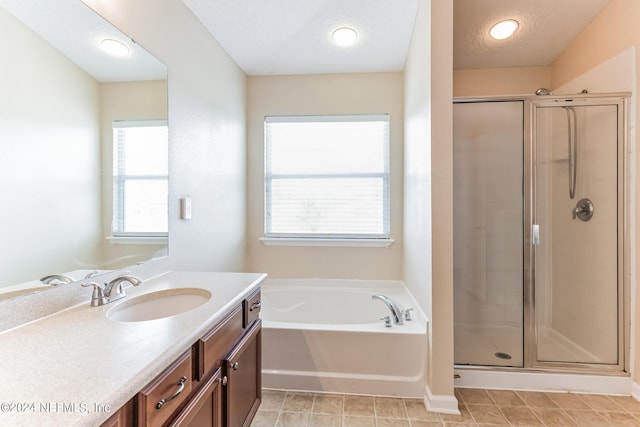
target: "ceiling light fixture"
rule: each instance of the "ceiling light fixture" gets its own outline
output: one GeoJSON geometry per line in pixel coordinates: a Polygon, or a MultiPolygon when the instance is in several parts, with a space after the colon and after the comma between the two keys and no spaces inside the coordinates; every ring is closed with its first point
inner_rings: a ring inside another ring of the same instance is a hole
{"type": "Polygon", "coordinates": [[[517,29],[519,25],[518,21],[511,19],[507,19],[509,20],[504,20],[497,23],[492,27],[489,33],[491,37],[497,40],[502,40],[511,37],[517,29]]]}
{"type": "Polygon", "coordinates": [[[129,55],[129,49],[126,45],[119,41],[112,39],[103,39],[100,43],[101,49],[110,55],[118,57],[123,57],[129,55]]]}
{"type": "Polygon", "coordinates": [[[342,27],[335,30],[332,34],[332,38],[335,44],[344,47],[352,46],[357,41],[358,37],[358,33],[354,29],[347,27],[342,27]]]}

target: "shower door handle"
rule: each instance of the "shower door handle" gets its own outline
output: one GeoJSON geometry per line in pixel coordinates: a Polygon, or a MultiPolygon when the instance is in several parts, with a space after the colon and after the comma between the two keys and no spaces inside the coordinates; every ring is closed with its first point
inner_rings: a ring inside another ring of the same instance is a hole
{"type": "Polygon", "coordinates": [[[539,245],[540,243],[540,237],[539,224],[532,224],[532,236],[531,240],[533,245],[539,245]]]}

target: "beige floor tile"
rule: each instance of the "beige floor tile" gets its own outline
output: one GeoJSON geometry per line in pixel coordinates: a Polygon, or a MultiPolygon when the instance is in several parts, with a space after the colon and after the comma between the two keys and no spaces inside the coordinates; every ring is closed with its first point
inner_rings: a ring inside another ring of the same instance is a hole
{"type": "Polygon", "coordinates": [[[525,402],[513,391],[507,390],[487,390],[489,397],[494,401],[496,405],[501,406],[525,406],[525,402]]]}
{"type": "Polygon", "coordinates": [[[251,424],[252,427],[275,427],[279,413],[280,412],[274,411],[267,411],[259,410],[256,414],[251,424]]]}
{"type": "Polygon", "coordinates": [[[529,406],[533,408],[558,408],[558,405],[545,393],[535,392],[521,391],[517,391],[516,394],[529,406]]]}
{"type": "Polygon", "coordinates": [[[461,397],[464,403],[469,404],[492,404],[494,403],[489,396],[486,390],[480,389],[461,388],[459,391],[461,397]]]}
{"type": "Polygon", "coordinates": [[[636,400],[630,396],[610,396],[611,400],[615,403],[620,406],[626,411],[635,414],[640,414],[640,402],[636,400]]]}
{"type": "Polygon", "coordinates": [[[342,415],[334,415],[324,414],[312,413],[309,425],[311,427],[342,427],[342,415]]]}
{"type": "Polygon", "coordinates": [[[310,413],[306,412],[280,412],[276,425],[276,427],[308,427],[310,420],[310,413]]]}
{"type": "Polygon", "coordinates": [[[537,416],[546,426],[559,427],[567,427],[572,426],[576,427],[577,425],[562,409],[556,408],[532,408],[533,411],[537,416]]]}
{"type": "Polygon", "coordinates": [[[476,423],[481,424],[485,424],[508,425],[508,421],[506,419],[502,414],[498,407],[494,405],[466,405],[473,418],[476,423]]]}
{"type": "Polygon", "coordinates": [[[640,420],[631,414],[624,412],[616,412],[598,411],[598,414],[606,420],[612,425],[617,427],[620,426],[640,426],[640,420]]]}
{"type": "Polygon", "coordinates": [[[337,415],[341,416],[343,412],[344,400],[344,395],[326,394],[316,394],[314,399],[312,412],[316,413],[337,415]]]}
{"type": "Polygon", "coordinates": [[[375,417],[366,417],[354,416],[344,415],[343,418],[343,427],[375,427],[375,417]]]}
{"type": "Polygon", "coordinates": [[[376,427],[411,427],[408,420],[388,418],[382,418],[376,417],[376,427]]]}
{"type": "Polygon", "coordinates": [[[597,411],[603,410],[616,411],[612,408],[617,408],[615,402],[608,397],[604,395],[586,394],[578,394],[577,396],[581,398],[590,408],[597,411]]]}
{"type": "Polygon", "coordinates": [[[314,397],[314,393],[287,392],[283,402],[282,409],[283,411],[292,412],[310,412],[312,409],[314,397]]]}
{"type": "Polygon", "coordinates": [[[434,421],[440,421],[439,414],[432,412],[427,411],[423,401],[419,399],[405,399],[405,404],[407,412],[408,418],[411,420],[434,421]]]}
{"type": "Polygon", "coordinates": [[[521,426],[543,426],[543,424],[531,409],[527,407],[521,406],[500,406],[499,408],[502,413],[508,421],[510,425],[521,426]]]}
{"type": "Polygon", "coordinates": [[[285,398],[286,392],[282,391],[267,390],[263,390],[262,395],[260,407],[261,410],[274,411],[279,411],[281,408],[285,398]]]}
{"type": "MultiPolygon", "coordinates": [[[[439,421],[429,421],[417,420],[413,420],[409,423],[411,427],[444,427],[444,424],[439,421]]],[[[462,427],[462,425],[460,424],[455,424],[455,427],[462,427]]]]}
{"type": "Polygon", "coordinates": [[[580,397],[574,394],[566,393],[550,393],[546,394],[562,409],[579,410],[589,410],[590,408],[580,397]]]}
{"type": "Polygon", "coordinates": [[[358,416],[373,417],[375,416],[374,403],[374,398],[366,396],[354,396],[348,395],[344,397],[344,415],[358,416]]]}
{"type": "Polygon", "coordinates": [[[611,425],[602,417],[596,412],[591,410],[572,410],[568,409],[564,411],[581,427],[596,427],[605,426],[610,427],[611,425]]]}
{"type": "Polygon", "coordinates": [[[438,414],[441,420],[445,423],[469,423],[473,424],[474,421],[466,405],[462,404],[463,405],[459,405],[460,413],[459,415],[449,414],[438,414]]]}
{"type": "Polygon", "coordinates": [[[407,412],[405,406],[404,399],[396,398],[374,397],[375,417],[384,418],[408,419],[407,412]]]}

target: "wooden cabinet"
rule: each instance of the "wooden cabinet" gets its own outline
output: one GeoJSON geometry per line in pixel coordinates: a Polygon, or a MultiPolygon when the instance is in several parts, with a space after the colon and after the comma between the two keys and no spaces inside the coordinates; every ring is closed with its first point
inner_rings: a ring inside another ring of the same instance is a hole
{"type": "Polygon", "coordinates": [[[217,369],[212,377],[206,380],[186,406],[173,421],[170,425],[172,427],[200,427],[205,426],[222,427],[222,417],[221,374],[221,370],[217,369]]]}
{"type": "Polygon", "coordinates": [[[261,402],[261,322],[258,320],[252,324],[250,329],[224,360],[223,365],[224,378],[223,382],[225,390],[223,396],[225,420],[225,427],[242,427],[249,426],[261,402]]]}
{"type": "Polygon", "coordinates": [[[261,402],[261,351],[260,290],[257,289],[207,332],[197,342],[143,389],[135,397],[104,423],[103,427],[249,427],[261,402]]]}

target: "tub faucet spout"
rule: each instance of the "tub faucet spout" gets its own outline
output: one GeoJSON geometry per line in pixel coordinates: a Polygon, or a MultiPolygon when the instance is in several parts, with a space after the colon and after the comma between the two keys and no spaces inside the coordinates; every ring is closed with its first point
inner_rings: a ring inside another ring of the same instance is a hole
{"type": "Polygon", "coordinates": [[[395,324],[400,325],[404,324],[403,315],[403,311],[399,308],[395,302],[388,297],[380,294],[373,294],[372,299],[381,301],[388,307],[391,312],[393,320],[395,324]]]}

